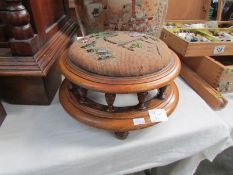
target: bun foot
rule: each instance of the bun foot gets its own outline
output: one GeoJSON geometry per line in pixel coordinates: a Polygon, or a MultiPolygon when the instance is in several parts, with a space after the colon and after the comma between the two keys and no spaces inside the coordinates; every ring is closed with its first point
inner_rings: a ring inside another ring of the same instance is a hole
{"type": "Polygon", "coordinates": [[[130,132],[116,132],[114,133],[117,138],[121,140],[124,140],[128,137],[129,133],[130,132]]]}

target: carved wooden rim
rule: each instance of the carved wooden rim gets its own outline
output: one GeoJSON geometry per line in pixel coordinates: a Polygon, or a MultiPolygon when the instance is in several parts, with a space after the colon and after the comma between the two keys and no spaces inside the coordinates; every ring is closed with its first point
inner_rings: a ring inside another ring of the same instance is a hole
{"type": "Polygon", "coordinates": [[[59,63],[61,70],[65,77],[73,83],[85,88],[106,93],[131,93],[142,92],[157,89],[167,84],[172,81],[177,77],[179,73],[181,68],[181,64],[179,59],[177,55],[172,51],[173,59],[172,63],[164,69],[159,72],[154,73],[143,76],[133,77],[115,77],[103,76],[91,73],[77,67],[72,66],[68,60],[67,55],[68,50],[60,57],[59,63]]]}
{"type": "MultiPolygon", "coordinates": [[[[68,87],[68,82],[69,81],[65,80],[62,85],[60,91],[60,101],[66,111],[74,118],[81,122],[94,127],[117,132],[123,132],[140,129],[148,127],[159,123],[152,123],[150,119],[149,115],[147,111],[148,109],[143,111],[138,111],[118,113],[109,113],[107,116],[107,112],[103,112],[99,111],[97,113],[94,108],[92,112],[89,107],[82,105],[75,100],[70,94],[68,87]],[[145,124],[135,126],[133,122],[134,118],[144,118],[145,124]],[[82,106],[82,109],[79,107],[82,106]],[[101,115],[104,114],[105,116],[101,115]]],[[[167,90],[169,95],[166,99],[161,102],[163,103],[157,103],[153,100],[149,101],[147,105],[148,105],[149,109],[162,108],[166,110],[167,114],[170,115],[174,110],[177,105],[179,97],[177,86],[172,82],[169,89],[167,90]]]]}

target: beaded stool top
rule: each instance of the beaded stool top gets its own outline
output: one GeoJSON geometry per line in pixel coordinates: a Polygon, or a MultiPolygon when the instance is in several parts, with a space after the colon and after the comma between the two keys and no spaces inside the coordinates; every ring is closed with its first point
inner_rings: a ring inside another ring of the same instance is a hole
{"type": "Polygon", "coordinates": [[[167,67],[172,61],[172,56],[171,52],[165,43],[158,39],[150,35],[135,32],[117,31],[106,31],[108,32],[95,33],[87,36],[83,38],[72,44],[69,50],[68,54],[69,58],[69,62],[73,65],[86,71],[92,73],[106,76],[121,77],[128,77],[143,76],[149,74],[158,72],[163,69],[167,67]]]}

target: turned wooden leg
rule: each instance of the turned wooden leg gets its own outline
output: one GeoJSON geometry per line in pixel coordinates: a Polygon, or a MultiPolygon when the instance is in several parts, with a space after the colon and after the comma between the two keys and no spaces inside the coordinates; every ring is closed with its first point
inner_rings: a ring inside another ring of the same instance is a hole
{"type": "Polygon", "coordinates": [[[148,94],[148,92],[141,92],[143,93],[139,93],[137,94],[139,103],[138,104],[138,109],[142,110],[146,108],[145,105],[146,98],[148,94]]]}
{"type": "Polygon", "coordinates": [[[121,140],[124,140],[128,137],[129,133],[130,132],[116,132],[114,133],[117,138],[121,140]]]}
{"type": "Polygon", "coordinates": [[[108,110],[107,108],[108,112],[113,112],[114,110],[114,106],[113,106],[116,96],[116,94],[110,94],[106,93],[105,96],[106,101],[108,105],[108,110]]]}
{"type": "Polygon", "coordinates": [[[157,97],[158,98],[162,100],[164,100],[166,96],[165,93],[165,92],[168,87],[168,85],[165,86],[159,89],[159,91],[157,97]]]}
{"type": "Polygon", "coordinates": [[[84,88],[80,87],[79,86],[78,92],[80,96],[79,102],[82,103],[86,103],[87,101],[87,94],[88,90],[84,88]]]}
{"type": "Polygon", "coordinates": [[[87,92],[88,90],[84,88],[80,87],[76,85],[71,82],[70,81],[68,88],[69,88],[69,92],[70,91],[75,95],[77,100],[82,104],[87,102],[87,92]]]}

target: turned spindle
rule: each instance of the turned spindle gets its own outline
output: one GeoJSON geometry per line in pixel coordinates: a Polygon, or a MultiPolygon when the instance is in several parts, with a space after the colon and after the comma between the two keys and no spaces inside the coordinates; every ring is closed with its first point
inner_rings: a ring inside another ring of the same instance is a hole
{"type": "Polygon", "coordinates": [[[11,38],[11,40],[9,40],[9,43],[11,50],[13,56],[33,56],[39,49],[42,43],[41,42],[39,36],[38,38],[38,33],[34,33],[34,30],[31,24],[30,14],[29,13],[24,5],[23,1],[21,0],[5,0],[7,8],[6,7],[7,13],[7,20],[10,32],[11,38]]]}
{"type": "Polygon", "coordinates": [[[148,92],[143,92],[141,93],[137,93],[139,103],[138,104],[138,109],[142,110],[146,108],[145,106],[145,102],[148,95],[148,92]]]}
{"type": "Polygon", "coordinates": [[[157,98],[163,100],[166,98],[166,93],[165,95],[166,89],[169,87],[167,85],[165,86],[161,88],[160,87],[158,93],[157,98]]]}
{"type": "Polygon", "coordinates": [[[87,101],[87,94],[88,90],[82,87],[79,87],[78,90],[78,92],[80,96],[79,102],[82,103],[86,103],[87,101]]]}
{"type": "Polygon", "coordinates": [[[109,112],[113,112],[114,110],[114,106],[113,106],[116,96],[116,94],[112,94],[106,93],[105,96],[106,101],[108,105],[108,107],[107,111],[109,112]]]}
{"type": "Polygon", "coordinates": [[[10,25],[13,37],[16,40],[26,40],[32,38],[34,35],[33,29],[30,23],[30,16],[27,10],[22,3],[22,0],[5,0],[7,4],[7,11],[8,9],[7,18],[10,25]]]}

